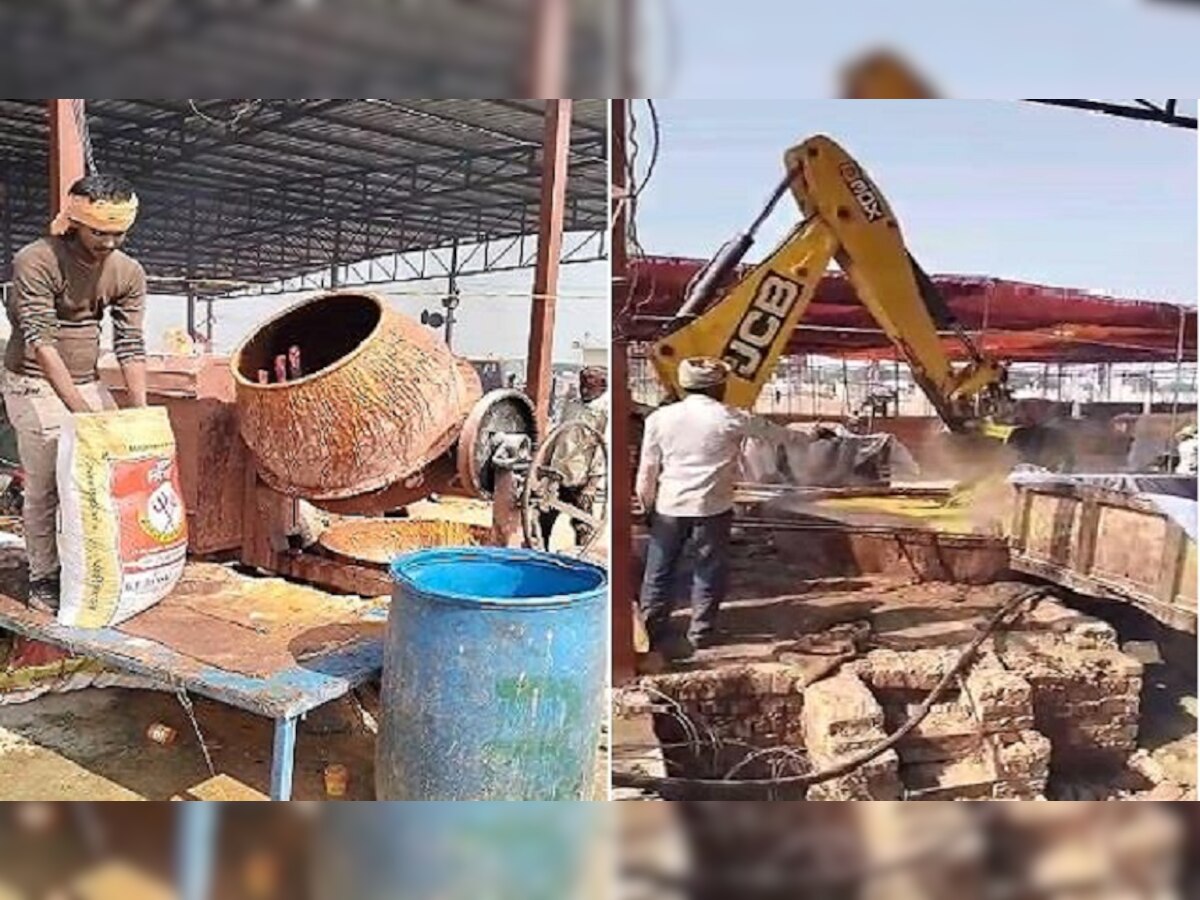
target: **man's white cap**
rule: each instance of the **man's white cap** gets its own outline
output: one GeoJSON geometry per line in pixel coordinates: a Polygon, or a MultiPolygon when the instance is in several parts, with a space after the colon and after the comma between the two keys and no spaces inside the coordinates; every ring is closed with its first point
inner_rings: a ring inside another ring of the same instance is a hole
{"type": "Polygon", "coordinates": [[[683,360],[680,364],[678,371],[679,386],[685,390],[699,390],[723,385],[727,379],[730,371],[728,364],[722,360],[711,357],[694,357],[683,360]]]}

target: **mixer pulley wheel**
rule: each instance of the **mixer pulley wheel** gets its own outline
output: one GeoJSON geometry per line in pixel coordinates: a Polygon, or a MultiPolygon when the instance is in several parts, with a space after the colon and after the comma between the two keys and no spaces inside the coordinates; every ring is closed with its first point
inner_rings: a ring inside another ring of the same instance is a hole
{"type": "Polygon", "coordinates": [[[521,470],[531,454],[537,435],[536,416],[532,402],[521,392],[509,389],[498,389],[485,394],[472,409],[462,427],[456,451],[457,472],[462,484],[477,496],[492,500],[494,496],[498,467],[521,470]],[[518,459],[524,454],[525,460],[518,459]]]}
{"type": "Polygon", "coordinates": [[[576,533],[575,555],[583,556],[602,535],[607,514],[607,451],[603,435],[592,426],[582,421],[568,421],[552,429],[538,448],[525,479],[521,512],[525,541],[530,548],[549,550],[550,532],[558,518],[566,518],[576,533]]]}

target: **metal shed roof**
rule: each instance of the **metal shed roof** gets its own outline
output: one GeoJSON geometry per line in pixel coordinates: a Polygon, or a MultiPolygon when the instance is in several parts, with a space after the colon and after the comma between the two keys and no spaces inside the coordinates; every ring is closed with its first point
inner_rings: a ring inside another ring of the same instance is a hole
{"type": "MultiPolygon", "coordinates": [[[[265,100],[89,100],[85,106],[97,170],[130,177],[141,199],[141,214],[127,246],[152,276],[253,281],[274,281],[378,256],[503,239],[537,231],[544,104],[542,100],[265,100]]],[[[0,277],[7,279],[12,251],[44,232],[47,218],[48,130],[44,101],[4,100],[0,102],[0,158],[6,199],[0,237],[6,244],[0,277]]],[[[607,228],[607,112],[604,100],[580,100],[574,104],[565,230],[602,234],[607,228]]]]}

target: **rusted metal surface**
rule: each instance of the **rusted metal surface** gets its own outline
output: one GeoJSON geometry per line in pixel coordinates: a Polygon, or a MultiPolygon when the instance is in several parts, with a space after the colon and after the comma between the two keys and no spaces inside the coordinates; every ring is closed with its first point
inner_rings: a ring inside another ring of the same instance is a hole
{"type": "Polygon", "coordinates": [[[488,527],[452,521],[389,519],[344,520],[331,526],[321,535],[320,543],[327,551],[356,562],[372,565],[386,566],[400,553],[421,549],[448,546],[477,546],[489,543],[492,530],[488,527]]]}
{"type": "Polygon", "coordinates": [[[379,490],[415,475],[452,447],[464,418],[482,393],[474,369],[459,364],[442,341],[418,323],[390,309],[378,295],[348,292],[327,294],[300,303],[260,326],[237,350],[232,364],[242,436],[252,453],[263,481],[280,493],[315,500],[342,499],[379,490]],[[259,385],[256,372],[292,346],[300,347],[309,375],[281,384],[259,385]]]}
{"type": "Polygon", "coordinates": [[[389,595],[392,589],[392,583],[386,571],[374,566],[354,564],[342,560],[328,559],[310,552],[293,554],[281,553],[272,556],[272,571],[281,576],[335,593],[374,597],[389,595]]]}
{"type": "MultiPolygon", "coordinates": [[[[240,617],[229,613],[229,597],[240,592],[238,585],[219,584],[206,596],[192,595],[192,610],[176,626],[159,628],[155,639],[133,634],[129,629],[141,617],[136,617],[118,628],[82,629],[59,626],[52,618],[32,610],[12,597],[0,595],[0,623],[4,628],[98,660],[118,670],[148,675],[170,685],[275,719],[290,719],[340,697],[381,670],[382,644],[379,635],[387,613],[381,605],[360,602],[357,606],[325,594],[321,603],[341,611],[332,625],[306,612],[284,634],[269,622],[285,620],[291,613],[290,603],[255,592],[245,599],[240,617]],[[215,647],[211,632],[199,633],[209,615],[208,601],[233,647],[215,647]],[[213,662],[222,653],[224,662],[254,670],[260,674],[246,674],[213,662]],[[277,667],[262,666],[257,660],[270,658],[277,667]],[[255,628],[247,623],[259,622],[269,623],[255,628]]],[[[169,606],[179,603],[176,592],[163,602],[169,606]]]]}
{"type": "Polygon", "coordinates": [[[870,530],[851,526],[774,522],[755,523],[751,521],[738,523],[753,535],[759,535],[784,552],[800,571],[812,571],[811,577],[847,577],[878,574],[900,576],[925,581],[945,581],[963,584],[987,584],[1003,577],[1010,569],[1009,548],[1004,538],[979,535],[955,535],[914,528],[881,527],[870,530]]]}
{"type": "Polygon", "coordinates": [[[85,174],[85,164],[82,139],[75,116],[74,105],[84,101],[72,99],[48,99],[47,104],[49,127],[49,173],[50,195],[48,222],[57,214],[64,204],[71,185],[85,174]]]}
{"type": "MultiPolygon", "coordinates": [[[[243,533],[244,476],[248,455],[239,434],[236,412],[233,402],[234,388],[227,357],[150,356],[147,360],[147,383],[149,403],[166,407],[177,444],[177,455],[189,534],[189,552],[194,555],[210,555],[236,550],[241,546],[243,533]]],[[[100,368],[100,379],[112,391],[119,404],[125,403],[127,391],[116,360],[107,360],[100,368]]]]}
{"type": "Polygon", "coordinates": [[[550,409],[552,374],[552,351],[568,172],[568,159],[573,101],[569,99],[551,99],[546,102],[537,252],[534,277],[527,359],[526,390],[537,409],[539,432],[545,433],[550,409]]]}
{"type": "Polygon", "coordinates": [[[515,390],[500,389],[491,392],[479,403],[475,405],[462,426],[456,450],[457,477],[470,496],[489,498],[494,495],[496,487],[495,480],[497,473],[490,462],[495,446],[494,439],[503,434],[526,434],[533,445],[541,432],[536,421],[536,414],[530,403],[529,397],[515,390]]]}
{"type": "Polygon", "coordinates": [[[435,494],[471,494],[460,485],[452,452],[442,455],[417,473],[377,491],[370,492],[343,499],[321,501],[321,507],[333,513],[345,515],[381,515],[386,512],[404,507],[435,494]]]}
{"type": "Polygon", "coordinates": [[[1050,483],[1018,485],[1012,524],[1013,568],[1043,578],[1077,592],[1136,606],[1169,627],[1192,634],[1197,633],[1197,549],[1182,527],[1150,501],[1118,491],[1080,484],[1050,483]]]}
{"type": "Polygon", "coordinates": [[[532,45],[530,49],[529,96],[545,99],[551,94],[558,95],[567,92],[566,75],[571,12],[568,0],[536,0],[533,9],[532,45]]]}
{"type": "Polygon", "coordinates": [[[201,662],[227,671],[262,678],[324,652],[367,639],[381,639],[382,622],[366,620],[380,606],[376,603],[336,596],[277,578],[249,578],[212,564],[191,565],[175,591],[154,607],[123,624],[120,630],[132,636],[150,639],[175,648],[201,662]]]}
{"type": "MultiPolygon", "coordinates": [[[[635,676],[634,616],[636,562],[633,547],[632,498],[633,489],[632,454],[634,450],[630,424],[633,411],[627,359],[628,345],[623,335],[614,330],[611,357],[611,447],[610,459],[611,547],[611,593],[610,600],[612,679],[614,686],[635,676]]],[[[620,316],[618,297],[624,296],[628,277],[627,222],[631,215],[626,150],[627,100],[617,99],[612,102],[611,122],[612,196],[612,323],[618,323],[620,316]]]]}

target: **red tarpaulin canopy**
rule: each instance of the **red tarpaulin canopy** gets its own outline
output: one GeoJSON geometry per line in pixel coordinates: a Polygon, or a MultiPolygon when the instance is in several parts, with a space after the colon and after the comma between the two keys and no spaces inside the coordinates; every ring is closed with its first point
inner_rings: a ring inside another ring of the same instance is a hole
{"type": "MultiPolygon", "coordinates": [[[[1196,310],[1167,303],[1127,300],[1082,291],[977,276],[935,275],[933,279],[959,321],[988,353],[1001,360],[1020,362],[1174,362],[1182,328],[1184,360],[1196,361],[1196,310]]],[[[862,359],[891,359],[894,349],[842,275],[835,273],[825,277],[790,343],[788,354],[808,353],[862,359]]],[[[630,259],[629,286],[617,327],[632,340],[652,340],[681,303],[687,284],[703,261],[676,257],[648,257],[630,259]]],[[[954,359],[963,356],[960,342],[947,337],[945,348],[954,359]]]]}

